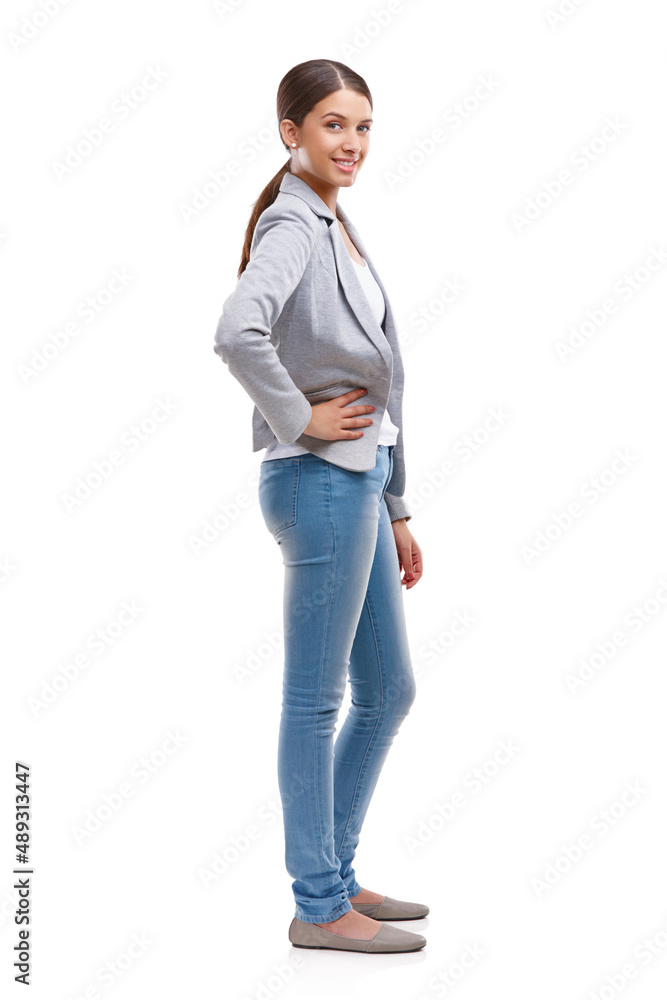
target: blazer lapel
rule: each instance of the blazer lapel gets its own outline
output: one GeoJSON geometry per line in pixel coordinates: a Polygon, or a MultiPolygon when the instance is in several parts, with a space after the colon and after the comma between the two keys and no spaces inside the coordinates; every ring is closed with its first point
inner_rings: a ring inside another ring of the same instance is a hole
{"type": "Polygon", "coordinates": [[[358,249],[366,261],[383,294],[385,301],[385,320],[381,327],[377,322],[355,270],[356,265],[351,258],[340,231],[337,219],[328,207],[310,186],[302,179],[288,172],[283,176],[280,186],[281,191],[301,197],[318,214],[327,219],[339,280],[347,300],[363,330],[377,348],[391,370],[397,346],[397,338],[391,309],[385,289],[372,263],[357,231],[340,205],[337,205],[337,213],[358,249]]]}
{"type": "Polygon", "coordinates": [[[338,204],[337,212],[352,240],[368,265],[382,292],[385,302],[385,319],[383,325],[378,324],[359,279],[355,272],[356,265],[351,258],[336,220],[329,226],[329,230],[339,278],[346,297],[360,324],[382,355],[391,363],[392,350],[388,333],[393,326],[390,308],[386,292],[372,262],[356,229],[342,208],[338,204]]]}

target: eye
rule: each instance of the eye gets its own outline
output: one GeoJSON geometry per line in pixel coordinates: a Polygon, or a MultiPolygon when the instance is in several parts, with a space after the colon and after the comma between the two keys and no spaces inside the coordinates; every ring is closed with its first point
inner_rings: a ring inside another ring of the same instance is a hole
{"type": "MultiPolygon", "coordinates": [[[[361,125],[360,128],[365,129],[366,133],[371,131],[371,127],[366,125],[361,125]]],[[[328,127],[332,125],[336,126],[340,126],[342,128],[339,123],[333,121],[327,123],[327,127],[328,127]]]]}

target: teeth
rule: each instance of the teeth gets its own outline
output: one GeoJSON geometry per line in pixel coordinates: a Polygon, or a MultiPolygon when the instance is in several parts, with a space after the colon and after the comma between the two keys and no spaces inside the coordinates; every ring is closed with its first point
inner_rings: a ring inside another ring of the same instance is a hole
{"type": "Polygon", "coordinates": [[[356,161],[352,160],[344,160],[336,159],[336,163],[337,162],[347,165],[351,165],[356,161]]]}

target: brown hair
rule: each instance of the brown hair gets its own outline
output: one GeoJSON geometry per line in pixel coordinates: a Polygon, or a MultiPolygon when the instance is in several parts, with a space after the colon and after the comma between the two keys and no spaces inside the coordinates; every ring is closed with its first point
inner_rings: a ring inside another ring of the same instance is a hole
{"type": "MultiPolygon", "coordinates": [[[[277,96],[277,117],[279,126],[283,119],[291,119],[298,128],[312,108],[330,94],[341,89],[353,90],[367,98],[372,107],[371,93],[364,79],[345,64],[334,60],[314,59],[295,65],[280,81],[277,96]]],[[[278,194],[282,179],[291,167],[291,156],[268,183],[254,203],[252,212],[246,231],[241,260],[237,277],[241,276],[249,261],[251,243],[257,221],[262,212],[274,202],[278,194]]],[[[280,137],[286,149],[291,149],[283,142],[282,133],[280,137]]]]}

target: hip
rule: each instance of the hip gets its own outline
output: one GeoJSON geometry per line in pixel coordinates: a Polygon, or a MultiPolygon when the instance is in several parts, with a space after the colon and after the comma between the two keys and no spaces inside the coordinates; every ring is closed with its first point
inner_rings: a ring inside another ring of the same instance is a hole
{"type": "Polygon", "coordinates": [[[285,533],[299,527],[316,529],[324,524],[344,526],[351,519],[369,518],[376,523],[385,492],[392,476],[394,445],[376,445],[376,461],[372,469],[361,471],[346,469],[312,453],[274,459],[266,459],[260,463],[258,494],[261,512],[268,530],[279,543],[285,533]]]}

